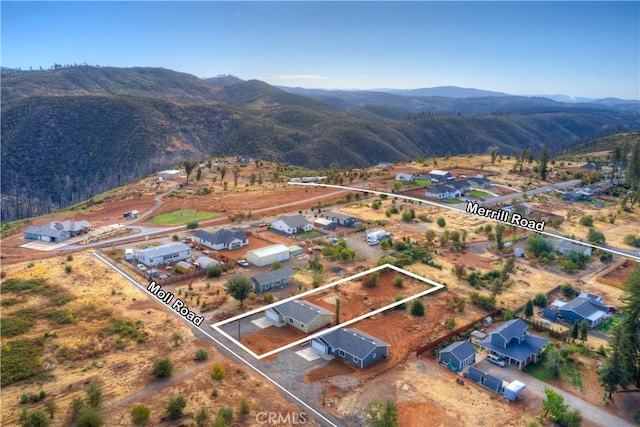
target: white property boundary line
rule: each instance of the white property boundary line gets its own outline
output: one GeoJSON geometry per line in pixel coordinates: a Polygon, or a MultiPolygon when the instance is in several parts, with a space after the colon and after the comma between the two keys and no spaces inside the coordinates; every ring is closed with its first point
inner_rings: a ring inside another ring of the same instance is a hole
{"type": "Polygon", "coordinates": [[[211,327],[258,360],[262,359],[286,350],[304,343],[334,330],[346,327],[352,324],[406,303],[412,300],[430,294],[446,287],[444,285],[390,264],[385,264],[373,268],[305,292],[259,308],[212,325],[211,327]],[[290,301],[315,293],[381,270],[388,268],[434,286],[431,288],[362,315],[311,335],[306,336],[300,339],[265,353],[259,355],[244,345],[236,339],[221,329],[220,327],[231,322],[240,320],[257,313],[263,312],[267,309],[281,304],[290,301]]]}
{"type": "MultiPolygon", "coordinates": [[[[340,427],[317,410],[281,385],[257,367],[223,343],[198,326],[196,326],[174,311],[168,310],[175,316],[190,327],[197,329],[222,348],[234,356],[238,360],[243,363],[292,399],[307,409],[328,425],[332,427],[340,427]]],[[[149,292],[146,288],[123,272],[119,268],[103,257],[98,252],[94,252],[93,256],[115,271],[125,279],[133,284],[153,299],[160,301],[156,296],[149,292]]]]}
{"type": "MultiPolygon", "coordinates": [[[[460,210],[441,204],[426,200],[400,194],[360,188],[328,184],[309,183],[287,182],[291,185],[312,186],[357,191],[365,193],[371,193],[381,195],[385,195],[389,197],[395,197],[447,209],[461,213],[466,214],[466,210],[460,210]]],[[[549,232],[543,231],[537,231],[515,224],[495,219],[492,220],[511,226],[515,226],[523,229],[527,231],[531,231],[551,237],[561,239],[580,245],[602,250],[608,252],[633,259],[640,262],[640,256],[636,256],[613,249],[607,248],[573,239],[549,232]]]]}

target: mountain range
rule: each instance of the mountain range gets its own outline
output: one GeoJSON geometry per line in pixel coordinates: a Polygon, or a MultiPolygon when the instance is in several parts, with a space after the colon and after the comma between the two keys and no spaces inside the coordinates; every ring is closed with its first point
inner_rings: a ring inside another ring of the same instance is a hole
{"type": "Polygon", "coordinates": [[[332,91],[295,88],[278,88],[257,80],[243,81],[230,75],[206,79],[161,68],[126,68],[75,66],[50,70],[26,72],[2,69],[1,129],[2,133],[1,164],[2,222],[29,217],[86,200],[102,192],[188,160],[199,160],[214,156],[239,155],[291,163],[318,169],[347,166],[362,167],[380,162],[449,154],[482,153],[493,147],[505,154],[516,154],[526,147],[536,151],[545,139],[554,152],[590,138],[616,131],[640,128],[640,115],[637,101],[615,101],[578,103],[558,102],[547,98],[512,96],[500,93],[452,87],[401,91],[332,91]]]}

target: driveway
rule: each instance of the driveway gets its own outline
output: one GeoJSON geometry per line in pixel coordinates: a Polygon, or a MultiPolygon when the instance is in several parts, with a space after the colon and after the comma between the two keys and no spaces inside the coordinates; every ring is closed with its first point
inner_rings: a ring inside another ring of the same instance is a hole
{"type": "Polygon", "coordinates": [[[571,408],[579,409],[585,420],[588,420],[597,425],[605,427],[613,427],[632,426],[631,424],[620,418],[610,414],[600,407],[591,404],[572,394],[557,388],[533,377],[513,366],[501,368],[484,360],[474,365],[479,369],[490,374],[509,382],[516,380],[525,383],[529,394],[533,394],[542,399],[545,397],[543,390],[546,386],[564,396],[565,403],[569,404],[571,408]]]}

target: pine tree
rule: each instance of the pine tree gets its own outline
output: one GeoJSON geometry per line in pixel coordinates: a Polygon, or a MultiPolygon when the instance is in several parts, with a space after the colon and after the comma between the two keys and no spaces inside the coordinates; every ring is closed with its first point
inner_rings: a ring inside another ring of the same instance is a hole
{"type": "Polygon", "coordinates": [[[623,328],[618,325],[613,329],[613,338],[611,344],[612,352],[606,363],[604,368],[599,373],[600,377],[599,379],[607,394],[610,400],[613,394],[617,391],[618,386],[627,387],[630,383],[629,372],[625,369],[623,357],[621,353],[623,336],[624,333],[623,328]]]}
{"type": "Polygon", "coordinates": [[[547,143],[545,142],[542,147],[540,154],[539,163],[539,169],[541,180],[546,181],[548,172],[549,152],[548,153],[547,143]]]}

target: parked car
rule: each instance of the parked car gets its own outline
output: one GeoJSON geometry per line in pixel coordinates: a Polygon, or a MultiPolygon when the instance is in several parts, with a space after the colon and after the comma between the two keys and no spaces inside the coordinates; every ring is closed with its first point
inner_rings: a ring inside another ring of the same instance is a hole
{"type": "Polygon", "coordinates": [[[246,268],[250,266],[250,265],[246,260],[242,259],[240,260],[238,260],[237,263],[239,265],[246,268]]]}
{"type": "Polygon", "coordinates": [[[143,264],[138,264],[137,266],[140,270],[145,271],[147,270],[147,267],[143,264]]]}

